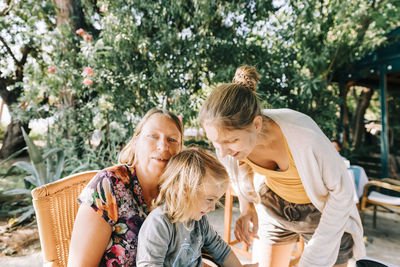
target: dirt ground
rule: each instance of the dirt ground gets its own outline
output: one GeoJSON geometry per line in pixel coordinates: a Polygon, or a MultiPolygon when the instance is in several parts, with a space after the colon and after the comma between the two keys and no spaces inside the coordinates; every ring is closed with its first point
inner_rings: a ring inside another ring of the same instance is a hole
{"type": "Polygon", "coordinates": [[[7,229],[6,222],[0,222],[0,259],[4,257],[21,257],[34,254],[41,251],[38,230],[35,222],[12,230],[7,229]]]}

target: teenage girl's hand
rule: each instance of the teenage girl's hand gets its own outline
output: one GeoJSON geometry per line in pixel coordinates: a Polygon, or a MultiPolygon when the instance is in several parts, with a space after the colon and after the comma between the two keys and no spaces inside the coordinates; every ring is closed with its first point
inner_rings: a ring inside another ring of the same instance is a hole
{"type": "Polygon", "coordinates": [[[257,234],[258,230],[258,216],[253,203],[251,203],[247,202],[245,205],[241,205],[241,208],[242,212],[238,219],[237,219],[235,228],[234,232],[235,236],[238,241],[244,241],[249,247],[253,238],[259,238],[257,234]],[[252,229],[250,229],[251,223],[253,224],[252,229]]]}

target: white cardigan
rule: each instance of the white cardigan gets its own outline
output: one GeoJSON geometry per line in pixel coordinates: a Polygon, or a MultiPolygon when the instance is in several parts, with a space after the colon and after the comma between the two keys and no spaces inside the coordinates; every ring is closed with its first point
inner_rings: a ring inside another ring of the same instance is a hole
{"type": "MultiPolygon", "coordinates": [[[[308,116],[299,112],[288,109],[263,110],[263,114],[269,117],[279,125],[286,139],[305,190],[311,202],[322,214],[319,224],[310,240],[306,245],[300,261],[300,266],[313,266],[318,267],[332,266],[336,261],[340,245],[341,238],[344,232],[350,233],[354,241],[353,254],[357,260],[365,255],[365,248],[363,240],[363,227],[353,198],[354,190],[354,185],[349,175],[343,160],[330,141],[323,133],[314,121],[308,116]]],[[[220,159],[227,169],[236,192],[241,194],[238,172],[238,161],[230,155],[220,159]]]]}

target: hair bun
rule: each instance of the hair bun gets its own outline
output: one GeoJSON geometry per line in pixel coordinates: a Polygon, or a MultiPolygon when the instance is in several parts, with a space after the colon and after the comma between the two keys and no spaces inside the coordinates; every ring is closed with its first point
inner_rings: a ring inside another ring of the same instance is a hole
{"type": "Polygon", "coordinates": [[[233,78],[233,83],[243,86],[252,91],[256,91],[257,89],[257,84],[260,80],[260,76],[257,72],[256,68],[252,66],[244,65],[239,67],[238,67],[233,78]]]}

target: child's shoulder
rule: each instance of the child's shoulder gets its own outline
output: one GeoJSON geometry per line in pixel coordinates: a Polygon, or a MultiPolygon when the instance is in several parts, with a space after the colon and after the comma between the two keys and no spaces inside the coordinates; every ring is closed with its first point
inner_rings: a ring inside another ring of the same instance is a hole
{"type": "Polygon", "coordinates": [[[173,224],[169,221],[166,215],[162,206],[158,206],[150,212],[148,216],[146,218],[140,230],[141,233],[142,231],[142,235],[156,236],[163,235],[167,235],[171,232],[173,228],[173,224]]]}
{"type": "Polygon", "coordinates": [[[164,215],[165,217],[165,214],[163,206],[158,206],[156,207],[151,211],[149,215],[151,214],[153,216],[160,216],[164,215]]]}
{"type": "Polygon", "coordinates": [[[165,212],[163,206],[157,206],[157,207],[153,209],[147,217],[146,220],[159,221],[164,221],[169,222],[169,221],[165,212]]]}

